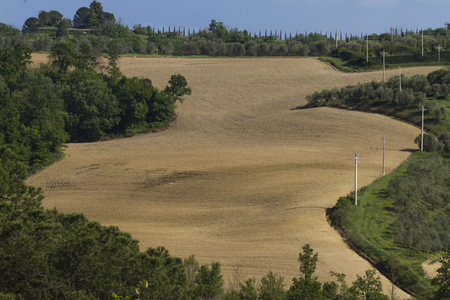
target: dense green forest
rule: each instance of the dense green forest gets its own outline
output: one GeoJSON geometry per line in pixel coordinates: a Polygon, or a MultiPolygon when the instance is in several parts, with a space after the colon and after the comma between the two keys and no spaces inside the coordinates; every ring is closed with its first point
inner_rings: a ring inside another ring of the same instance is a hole
{"type": "MultiPolygon", "coordinates": [[[[362,204],[357,207],[353,205],[353,195],[341,198],[330,212],[329,217],[333,224],[341,229],[343,234],[355,249],[365,254],[384,274],[415,295],[432,298],[433,290],[420,265],[432,253],[448,253],[450,246],[450,191],[449,187],[450,123],[448,119],[450,70],[440,69],[425,76],[419,75],[408,77],[402,75],[390,77],[386,82],[373,82],[336,89],[319,91],[307,96],[308,104],[301,108],[328,106],[380,113],[393,116],[421,126],[422,109],[424,109],[424,126],[428,131],[423,136],[423,150],[431,155],[417,154],[391,176],[379,180],[369,187],[361,189],[362,204]]],[[[422,141],[420,134],[415,140],[420,150],[422,141]]]]}
{"type": "Polygon", "coordinates": [[[180,27],[154,28],[137,24],[131,28],[118,22],[113,13],[105,12],[100,2],[92,1],[89,7],[81,7],[71,16],[64,16],[57,11],[42,11],[36,16],[31,16],[25,21],[21,30],[0,23],[0,48],[6,48],[17,45],[28,47],[35,51],[49,51],[60,39],[72,41],[77,51],[82,44],[87,44],[92,48],[94,53],[107,53],[109,42],[115,41],[119,54],[173,55],[178,56],[202,55],[213,56],[334,56],[333,63],[352,68],[379,68],[382,64],[384,50],[386,64],[425,63],[449,62],[450,56],[450,30],[442,28],[434,29],[394,29],[389,33],[359,35],[330,32],[291,33],[269,30],[254,32],[229,27],[213,19],[207,28],[188,28],[180,27]]]}
{"type": "Polygon", "coordinates": [[[52,162],[60,154],[65,142],[88,142],[100,140],[106,136],[128,136],[155,128],[163,128],[172,120],[175,114],[176,102],[183,102],[182,96],[191,92],[184,77],[180,74],[172,76],[166,88],[160,91],[152,85],[151,80],[143,78],[130,78],[123,76],[117,66],[118,54],[114,43],[110,44],[108,57],[109,65],[106,73],[98,72],[96,68],[98,64],[89,46],[84,43],[78,53],[70,42],[61,42],[53,45],[51,52],[52,64],[42,67],[36,71],[28,71],[27,66],[30,62],[31,49],[20,46],[0,50],[0,114],[2,121],[0,125],[0,145],[6,145],[17,154],[20,160],[33,171],[52,162]]]}

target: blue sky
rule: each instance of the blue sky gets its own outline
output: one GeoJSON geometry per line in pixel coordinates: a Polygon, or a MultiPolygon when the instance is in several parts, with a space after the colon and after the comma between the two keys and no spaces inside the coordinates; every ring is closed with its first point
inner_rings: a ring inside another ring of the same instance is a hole
{"type": "MultiPolygon", "coordinates": [[[[365,34],[389,32],[392,25],[398,28],[420,29],[444,27],[446,22],[450,22],[450,0],[444,0],[227,0],[160,0],[156,1],[148,0],[105,0],[101,2],[105,11],[113,13],[118,21],[131,27],[135,24],[149,25],[153,27],[172,26],[199,27],[207,27],[212,19],[223,23],[229,28],[247,29],[253,33],[268,30],[296,33],[313,32],[329,32],[338,29],[344,33],[365,34]]],[[[67,18],[72,19],[77,9],[83,6],[89,6],[92,0],[0,0],[0,22],[8,24],[20,29],[27,18],[38,16],[39,11],[57,10],[67,18]]]]}

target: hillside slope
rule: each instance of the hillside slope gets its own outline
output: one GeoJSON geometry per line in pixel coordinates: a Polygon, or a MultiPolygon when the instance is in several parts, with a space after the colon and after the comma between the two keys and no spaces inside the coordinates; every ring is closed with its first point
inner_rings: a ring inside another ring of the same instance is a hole
{"type": "MultiPolygon", "coordinates": [[[[371,266],[347,247],[326,221],[325,209],[332,206],[339,197],[351,192],[354,182],[353,154],[357,151],[362,159],[359,165],[359,187],[368,184],[380,176],[382,165],[382,134],[387,135],[386,170],[391,171],[409,155],[409,150],[418,147],[412,142],[420,129],[384,116],[326,108],[299,110],[291,110],[305,103],[305,96],[317,90],[382,79],[382,72],[351,74],[341,73],[312,58],[127,58],[120,59],[120,67],[125,75],[151,78],[155,86],[163,88],[172,74],[184,74],[193,92],[177,110],[178,118],[170,129],[157,133],[88,144],[70,144],[66,151],[66,158],[29,179],[28,184],[44,187],[46,198],[43,203],[46,208],[55,207],[64,212],[81,212],[105,225],[116,225],[139,239],[142,248],[164,246],[177,256],[186,257],[193,253],[202,264],[220,261],[225,279],[260,277],[270,270],[284,277],[286,285],[299,274],[297,259],[302,246],[308,242],[319,253],[318,274],[321,280],[329,280],[328,271],[344,272],[352,282],[356,273],[361,275],[371,266]]],[[[407,75],[428,73],[436,68],[413,68],[402,70],[407,75]]],[[[34,62],[45,60],[45,56],[34,56],[34,62]]],[[[383,278],[384,290],[390,289],[390,284],[383,278]]],[[[387,72],[388,77],[398,72],[387,72]]]]}

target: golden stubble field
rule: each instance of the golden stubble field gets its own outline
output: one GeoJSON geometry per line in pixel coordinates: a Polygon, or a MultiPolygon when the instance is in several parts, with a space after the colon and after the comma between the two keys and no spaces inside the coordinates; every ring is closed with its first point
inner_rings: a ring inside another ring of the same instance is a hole
{"type": "MultiPolygon", "coordinates": [[[[42,187],[45,192],[44,206],[66,212],[79,212],[105,225],[116,225],[140,241],[141,248],[164,246],[174,255],[184,258],[192,254],[203,264],[220,261],[225,282],[252,277],[260,278],[270,270],[284,277],[285,284],[290,285],[292,278],[299,275],[298,252],[308,242],[319,255],[317,274],[321,280],[330,280],[329,271],[346,273],[349,282],[372,266],[347,247],[340,237],[327,223],[325,209],[332,206],[338,198],[352,191],[354,184],[353,153],[358,152],[361,159],[358,169],[360,187],[369,184],[380,176],[382,171],[382,135],[386,133],[386,171],[390,172],[409,156],[410,150],[418,148],[412,141],[421,131],[417,128],[381,115],[325,108],[298,110],[292,109],[306,103],[305,96],[317,90],[382,79],[382,72],[344,74],[313,58],[141,58],[127,57],[120,60],[121,69],[125,75],[151,78],[155,87],[164,88],[171,75],[180,73],[186,77],[193,93],[177,109],[178,119],[165,131],[126,138],[86,144],[69,144],[64,159],[30,178],[28,184],[42,187]]],[[[411,68],[402,70],[405,75],[426,74],[436,68],[411,68]]],[[[46,61],[45,55],[34,55],[34,62],[46,61]]],[[[383,276],[383,283],[386,293],[392,286],[383,276]]],[[[397,70],[387,72],[387,77],[399,75],[397,70]]],[[[407,297],[402,291],[396,291],[399,296],[407,297]]]]}

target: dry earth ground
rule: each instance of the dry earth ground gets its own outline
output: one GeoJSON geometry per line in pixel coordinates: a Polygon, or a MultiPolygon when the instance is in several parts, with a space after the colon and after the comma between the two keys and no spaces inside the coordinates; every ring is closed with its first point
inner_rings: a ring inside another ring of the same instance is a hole
{"type": "MultiPolygon", "coordinates": [[[[285,284],[289,285],[293,277],[299,275],[298,254],[304,244],[309,243],[319,254],[317,273],[321,280],[330,280],[329,271],[346,273],[349,282],[372,266],[350,250],[326,221],[325,209],[332,206],[338,198],[350,192],[354,184],[353,153],[358,152],[361,159],[358,169],[360,187],[369,184],[382,174],[382,134],[387,135],[386,170],[390,172],[409,156],[410,150],[418,148],[412,141],[420,132],[418,128],[380,115],[326,108],[291,110],[305,103],[305,96],[317,90],[382,79],[382,72],[344,74],[313,58],[139,58],[127,57],[120,60],[121,69],[125,75],[151,78],[156,87],[164,88],[172,74],[183,73],[193,91],[177,109],[178,117],[170,129],[157,133],[139,135],[131,138],[86,144],[69,144],[64,159],[29,179],[28,184],[44,187],[45,195],[44,206],[66,212],[79,212],[106,225],[116,225],[140,241],[141,248],[164,246],[175,256],[186,257],[194,253],[202,265],[220,261],[225,281],[263,276],[270,270],[284,277],[285,284]]],[[[404,75],[425,74],[437,68],[412,68],[403,70],[404,75]]],[[[392,285],[383,277],[383,284],[386,294],[392,285]]],[[[35,62],[45,61],[45,56],[33,56],[35,62]]],[[[387,77],[398,75],[398,71],[387,71],[387,77]]],[[[397,295],[403,298],[408,296],[397,289],[397,295]]]]}

